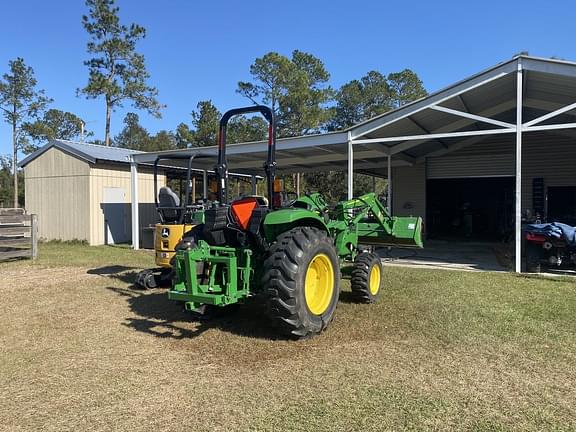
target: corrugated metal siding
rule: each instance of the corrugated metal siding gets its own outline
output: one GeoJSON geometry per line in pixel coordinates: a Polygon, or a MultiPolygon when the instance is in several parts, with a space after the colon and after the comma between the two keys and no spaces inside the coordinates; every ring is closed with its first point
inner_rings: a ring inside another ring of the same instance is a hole
{"type": "Polygon", "coordinates": [[[38,214],[38,222],[39,238],[49,240],[57,239],[62,240],[89,240],[89,168],[88,164],[57,149],[52,148],[24,167],[26,208],[29,213],[38,214]]]}
{"type": "Polygon", "coordinates": [[[554,137],[547,141],[533,142],[529,141],[524,145],[523,158],[522,201],[522,209],[532,209],[532,182],[534,178],[540,177],[544,178],[545,187],[564,186],[576,186],[576,141],[572,138],[554,137]]]}
{"type": "Polygon", "coordinates": [[[431,157],[427,159],[427,178],[431,179],[452,178],[486,177],[507,176],[514,175],[515,169],[515,162],[514,147],[512,143],[508,142],[490,142],[475,144],[445,156],[431,157]]]}
{"type": "Polygon", "coordinates": [[[419,164],[408,167],[401,167],[393,168],[392,175],[393,214],[399,216],[419,216],[425,219],[426,207],[426,169],[425,164],[419,164]]]}
{"type": "MultiPolygon", "coordinates": [[[[426,179],[443,178],[485,177],[507,175],[514,175],[515,156],[514,152],[515,146],[513,138],[507,141],[493,142],[474,145],[445,156],[428,159],[426,170],[424,164],[393,169],[393,195],[394,213],[398,215],[411,215],[425,216],[426,200],[426,179]]],[[[532,182],[534,178],[543,177],[546,187],[565,186],[576,186],[576,139],[555,135],[535,134],[524,135],[523,150],[522,208],[532,210],[532,182]]]]}
{"type": "MultiPolygon", "coordinates": [[[[104,188],[111,187],[122,188],[126,191],[127,219],[128,228],[130,225],[130,216],[131,190],[130,171],[129,167],[125,168],[116,166],[99,164],[91,168],[90,181],[90,218],[91,222],[90,237],[90,245],[99,245],[104,244],[105,238],[105,230],[104,213],[101,205],[104,198],[104,188]]],[[[138,191],[140,227],[144,227],[157,222],[158,217],[154,204],[154,191],[153,174],[149,172],[139,172],[138,176],[139,180],[138,191]]],[[[165,175],[159,175],[159,187],[165,184],[165,175]]]]}
{"type": "MultiPolygon", "coordinates": [[[[532,182],[534,178],[543,177],[546,187],[552,186],[576,186],[576,139],[553,134],[539,133],[528,133],[523,136],[522,208],[532,210],[532,182]]],[[[479,143],[440,157],[428,158],[427,178],[446,178],[485,177],[507,175],[515,175],[515,138],[511,136],[493,137],[489,142],[479,143]]]]}

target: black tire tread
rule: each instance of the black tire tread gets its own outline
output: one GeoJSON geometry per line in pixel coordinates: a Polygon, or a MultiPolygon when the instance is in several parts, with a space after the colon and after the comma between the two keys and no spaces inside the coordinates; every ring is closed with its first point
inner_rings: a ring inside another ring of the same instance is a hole
{"type": "MultiPolygon", "coordinates": [[[[298,292],[298,276],[302,270],[307,249],[322,244],[335,252],[332,241],[324,231],[313,227],[296,227],[280,235],[275,243],[271,248],[269,256],[264,262],[264,268],[261,286],[265,287],[268,299],[267,306],[267,312],[274,326],[278,328],[280,332],[295,338],[302,338],[311,336],[322,331],[328,326],[334,315],[333,311],[326,320],[322,320],[321,326],[311,326],[298,304],[297,296],[298,292]]],[[[340,271],[339,266],[335,266],[336,290],[336,301],[339,294],[340,271]]]]}
{"type": "Polygon", "coordinates": [[[383,270],[380,258],[375,254],[367,252],[363,252],[356,257],[351,275],[351,280],[352,296],[355,301],[361,303],[375,303],[381,294],[382,292],[382,286],[375,296],[370,291],[369,287],[370,277],[370,272],[373,265],[380,265],[381,270],[383,270]]]}

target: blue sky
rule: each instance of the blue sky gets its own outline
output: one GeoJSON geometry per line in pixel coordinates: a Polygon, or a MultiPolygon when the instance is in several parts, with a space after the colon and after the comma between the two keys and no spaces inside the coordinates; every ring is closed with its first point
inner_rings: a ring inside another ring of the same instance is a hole
{"type": "MultiPolygon", "coordinates": [[[[167,106],[160,121],[140,112],[141,123],[152,132],[164,129],[174,129],[178,123],[191,121],[189,114],[200,100],[211,99],[221,111],[247,103],[245,99],[235,93],[237,81],[249,79],[249,65],[258,57],[270,51],[289,55],[294,48],[309,52],[323,60],[331,75],[331,83],[335,88],[374,69],[386,74],[408,68],[419,74],[427,90],[434,91],[509,58],[520,51],[527,51],[532,55],[576,60],[575,28],[576,6],[572,1],[488,1],[480,2],[452,1],[352,1],[328,0],[256,1],[117,0],[122,21],[126,23],[136,22],[147,28],[148,36],[137,48],[146,56],[152,84],[159,88],[159,100],[167,106]]],[[[81,24],[81,15],[86,11],[82,0],[43,1],[39,0],[21,0],[3,3],[0,36],[0,73],[6,73],[9,60],[20,56],[34,68],[39,85],[54,101],[52,107],[73,112],[85,119],[97,138],[104,138],[104,104],[102,100],[88,100],[76,97],[76,89],[86,84],[87,72],[84,65],[87,37],[81,24]]],[[[11,152],[10,129],[6,123],[0,123],[0,155],[11,152]]],[[[115,135],[121,128],[124,114],[134,110],[127,106],[113,114],[112,131],[115,135]]]]}

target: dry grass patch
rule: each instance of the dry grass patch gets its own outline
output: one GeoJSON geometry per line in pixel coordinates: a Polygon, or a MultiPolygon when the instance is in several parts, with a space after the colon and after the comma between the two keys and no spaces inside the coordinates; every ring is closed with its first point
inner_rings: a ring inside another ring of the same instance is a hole
{"type": "Polygon", "coordinates": [[[379,304],[370,306],[350,304],[347,283],[334,322],[324,335],[297,343],[275,338],[257,304],[247,305],[234,316],[205,322],[194,321],[160,290],[143,292],[131,289],[129,281],[138,266],[146,267],[150,256],[116,248],[107,256],[107,250],[65,245],[66,250],[39,264],[21,263],[0,266],[1,280],[13,281],[3,287],[0,332],[0,430],[124,430],[129,431],[312,430],[574,430],[576,426],[576,284],[570,279],[549,280],[517,277],[513,275],[390,268],[385,272],[386,295],[379,304]],[[76,267],[61,267],[62,256],[76,267]],[[83,265],[93,259],[95,266],[83,265]]]}

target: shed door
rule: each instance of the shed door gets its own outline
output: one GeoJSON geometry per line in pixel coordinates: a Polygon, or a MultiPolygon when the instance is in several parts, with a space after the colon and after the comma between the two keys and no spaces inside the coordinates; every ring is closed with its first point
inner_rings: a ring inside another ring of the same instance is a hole
{"type": "Polygon", "coordinates": [[[102,207],[104,214],[105,244],[110,244],[125,243],[130,241],[128,221],[128,210],[129,206],[126,202],[126,192],[124,188],[112,187],[105,187],[103,197],[102,207]]]}

